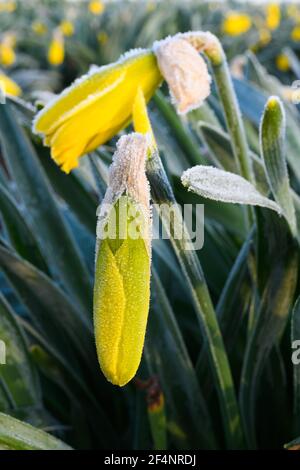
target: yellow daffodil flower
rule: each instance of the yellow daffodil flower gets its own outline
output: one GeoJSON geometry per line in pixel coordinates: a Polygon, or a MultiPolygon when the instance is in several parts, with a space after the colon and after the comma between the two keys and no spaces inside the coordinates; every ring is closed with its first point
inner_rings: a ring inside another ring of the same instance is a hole
{"type": "Polygon", "coordinates": [[[300,26],[295,26],[292,30],[291,35],[291,39],[296,42],[300,41],[300,26]]]}
{"type": "Polygon", "coordinates": [[[15,11],[16,9],[16,2],[13,0],[10,0],[6,1],[1,1],[0,4],[0,12],[4,12],[11,13],[15,11]]]}
{"type": "Polygon", "coordinates": [[[33,129],[44,137],[44,143],[51,146],[51,156],[62,168],[67,173],[78,164],[78,157],[93,150],[111,138],[130,123],[132,115],[132,107],[138,88],[141,88],[147,101],[151,98],[157,87],[162,82],[162,77],[158,68],[155,56],[151,51],[146,50],[142,51],[138,50],[136,53],[123,57],[116,63],[93,70],[66,90],[62,94],[57,100],[47,106],[37,115],[33,129]]]}
{"type": "Polygon", "coordinates": [[[288,71],[290,67],[289,62],[289,61],[288,57],[284,54],[279,54],[276,58],[276,65],[279,70],[284,72],[288,71]]]}
{"type": "Polygon", "coordinates": [[[22,92],[20,87],[10,78],[6,75],[0,71],[0,88],[3,93],[6,94],[14,96],[20,96],[22,92]]]}
{"type": "Polygon", "coordinates": [[[272,37],[272,36],[269,30],[265,28],[263,28],[259,30],[259,42],[261,46],[265,46],[271,41],[272,37]]]}
{"type": "Polygon", "coordinates": [[[145,172],[145,161],[147,153],[148,142],[144,135],[136,133],[120,137],[111,167],[108,188],[100,209],[97,230],[97,245],[94,292],[94,321],[97,352],[101,369],[108,380],[116,385],[123,386],[133,378],[139,366],[143,349],[150,299],[151,243],[150,191],[145,172]]]}
{"type": "Polygon", "coordinates": [[[281,18],[281,14],[280,5],[276,3],[269,3],[266,7],[266,25],[270,30],[274,30],[277,29],[280,23],[281,18]]]}
{"type": "Polygon", "coordinates": [[[31,27],[33,32],[37,34],[38,35],[42,36],[46,34],[48,29],[46,25],[43,23],[39,21],[34,21],[36,22],[33,22],[31,27]]]}
{"type": "Polygon", "coordinates": [[[48,52],[48,60],[51,65],[58,66],[62,64],[64,60],[64,45],[63,36],[57,32],[55,32],[53,36],[53,38],[50,44],[48,52]]]}
{"type": "Polygon", "coordinates": [[[63,35],[67,37],[71,37],[74,33],[74,26],[72,22],[67,20],[63,20],[65,21],[62,21],[59,27],[59,28],[63,35]]]}
{"type": "Polygon", "coordinates": [[[0,43],[0,62],[2,66],[8,67],[14,64],[16,59],[16,56],[13,47],[4,40],[0,43]]]}
{"type": "Polygon", "coordinates": [[[51,155],[55,162],[67,173],[77,166],[79,157],[93,150],[109,140],[131,122],[133,108],[138,91],[141,90],[147,103],[164,78],[169,86],[171,95],[179,113],[183,114],[199,106],[210,93],[210,78],[205,61],[198,52],[195,44],[200,41],[201,47],[207,41],[210,48],[214,48],[215,44],[212,36],[208,33],[202,33],[196,38],[188,33],[178,35],[158,42],[153,45],[153,50],[136,50],[126,54],[115,63],[102,67],[93,67],[91,71],[68,88],[63,93],[50,103],[36,116],[33,126],[33,131],[43,137],[44,144],[51,147],[51,155]]]}
{"type": "Polygon", "coordinates": [[[91,0],[89,4],[89,10],[92,14],[97,15],[101,15],[103,12],[105,8],[105,6],[103,2],[99,0],[91,0]]]}
{"type": "Polygon", "coordinates": [[[222,29],[225,34],[232,36],[237,36],[245,33],[252,27],[252,22],[250,16],[246,14],[235,12],[230,12],[226,17],[223,22],[222,29]]]}
{"type": "Polygon", "coordinates": [[[149,14],[150,13],[156,9],[156,3],[153,1],[149,1],[148,3],[147,1],[146,10],[149,14]]]}

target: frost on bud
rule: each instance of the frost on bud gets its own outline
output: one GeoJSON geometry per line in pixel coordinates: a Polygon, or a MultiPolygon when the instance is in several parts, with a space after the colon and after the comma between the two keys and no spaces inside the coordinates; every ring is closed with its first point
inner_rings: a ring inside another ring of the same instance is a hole
{"type": "Polygon", "coordinates": [[[174,100],[179,114],[184,114],[200,106],[210,93],[210,85],[211,79],[205,61],[189,41],[180,36],[175,37],[156,42],[154,45],[154,52],[157,58],[159,67],[162,74],[169,86],[171,95],[174,100]]]}
{"type": "Polygon", "coordinates": [[[151,261],[150,238],[151,228],[149,187],[145,174],[145,161],[147,156],[148,142],[145,136],[137,133],[120,137],[111,167],[108,189],[100,209],[97,231],[97,244],[94,293],[94,322],[97,353],[101,369],[108,380],[114,384],[122,386],[129,382],[135,375],[139,365],[142,353],[150,301],[150,273],[151,261]]]}

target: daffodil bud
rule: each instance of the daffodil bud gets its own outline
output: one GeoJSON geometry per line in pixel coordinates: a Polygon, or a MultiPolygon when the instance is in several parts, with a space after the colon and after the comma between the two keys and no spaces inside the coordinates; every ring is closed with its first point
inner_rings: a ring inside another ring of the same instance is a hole
{"type": "Polygon", "coordinates": [[[97,240],[94,297],[94,321],[97,352],[101,369],[108,380],[114,384],[122,386],[129,382],[135,375],[141,360],[150,301],[150,277],[151,255],[150,241],[151,227],[149,186],[145,174],[145,160],[147,155],[148,141],[146,137],[140,134],[135,133],[120,138],[110,171],[109,185],[101,207],[97,227],[97,240]]]}
{"type": "Polygon", "coordinates": [[[210,85],[211,79],[204,59],[193,46],[185,38],[178,36],[156,42],[154,48],[160,70],[168,85],[179,114],[184,114],[200,106],[210,93],[210,85]]]}

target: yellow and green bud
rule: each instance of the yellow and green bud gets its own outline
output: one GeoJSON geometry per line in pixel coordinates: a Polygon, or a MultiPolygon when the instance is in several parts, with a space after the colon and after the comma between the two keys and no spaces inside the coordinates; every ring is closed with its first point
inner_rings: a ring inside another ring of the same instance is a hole
{"type": "Polygon", "coordinates": [[[101,207],[98,221],[94,295],[94,322],[97,353],[100,366],[107,379],[115,385],[124,386],[135,376],[140,363],[143,348],[149,308],[150,292],[151,250],[150,243],[151,227],[149,186],[145,174],[145,161],[147,154],[148,140],[145,136],[136,133],[120,138],[110,171],[110,179],[107,191],[101,207]]]}

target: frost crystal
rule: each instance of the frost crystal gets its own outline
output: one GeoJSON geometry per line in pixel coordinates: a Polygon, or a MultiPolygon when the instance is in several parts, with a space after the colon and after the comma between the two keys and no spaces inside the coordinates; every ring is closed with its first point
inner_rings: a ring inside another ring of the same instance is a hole
{"type": "Polygon", "coordinates": [[[101,235],[103,231],[110,209],[117,201],[124,194],[130,197],[141,210],[145,219],[148,233],[144,233],[147,245],[150,253],[151,221],[150,198],[150,190],[145,171],[145,165],[149,143],[148,137],[138,133],[130,133],[132,134],[122,136],[117,143],[117,149],[113,157],[113,161],[110,168],[109,181],[106,193],[100,208],[97,229],[97,238],[101,239],[101,235]]]}
{"type": "Polygon", "coordinates": [[[255,187],[241,176],[212,167],[199,165],[192,168],[184,172],[181,179],[184,186],[188,187],[188,190],[192,191],[201,196],[214,200],[229,203],[234,203],[252,205],[264,207],[271,209],[277,212],[281,215],[281,208],[273,201],[265,197],[257,191],[255,187]]]}
{"type": "Polygon", "coordinates": [[[208,72],[207,66],[204,60],[198,53],[196,49],[186,40],[182,37],[177,35],[175,37],[166,39],[155,43],[153,49],[158,61],[159,68],[169,86],[171,95],[177,108],[179,114],[184,114],[200,106],[210,93],[210,86],[211,78],[208,72]]]}

